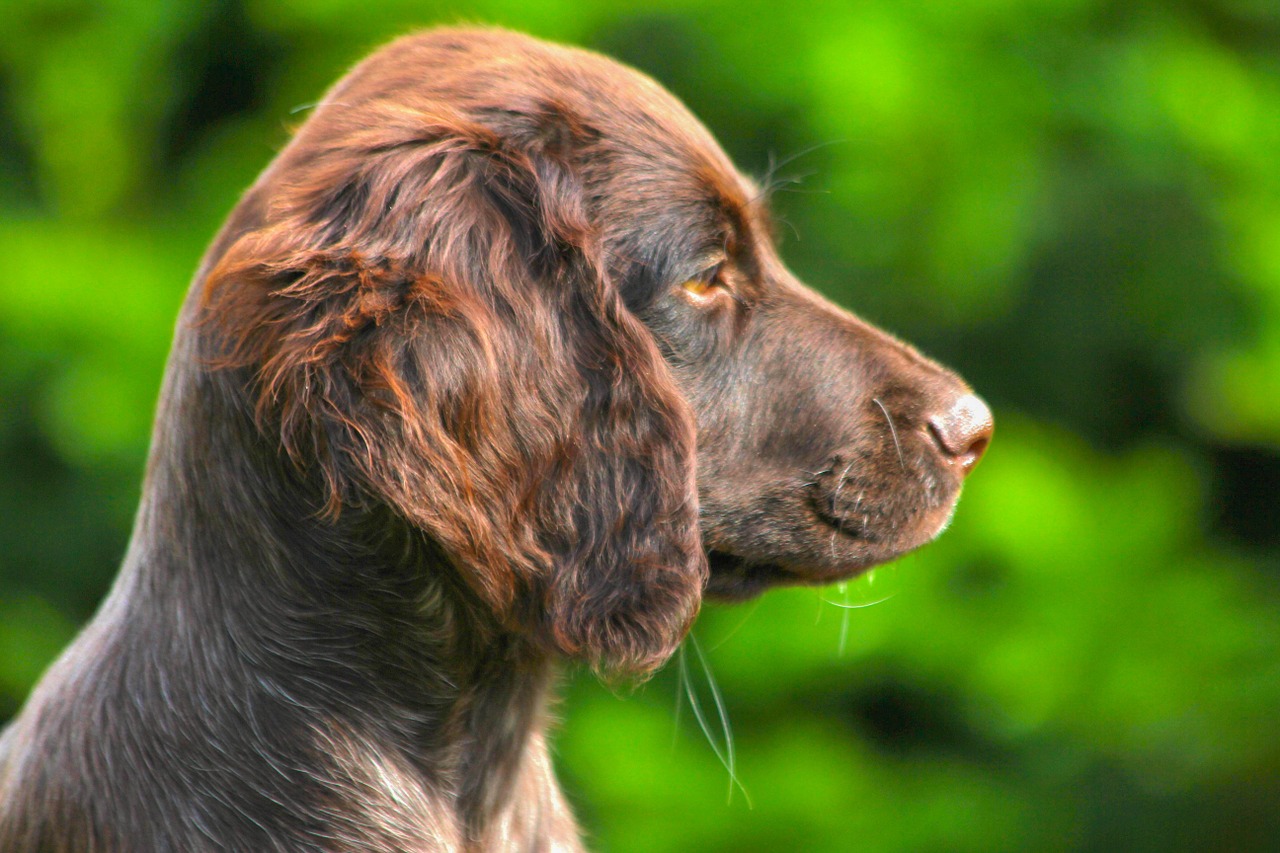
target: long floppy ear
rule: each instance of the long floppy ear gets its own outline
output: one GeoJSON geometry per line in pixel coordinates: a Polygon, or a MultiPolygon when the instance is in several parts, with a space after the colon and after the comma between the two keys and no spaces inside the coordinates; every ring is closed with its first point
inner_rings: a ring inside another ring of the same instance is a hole
{"type": "Polygon", "coordinates": [[[696,614],[707,571],[698,531],[692,418],[650,336],[610,285],[572,168],[553,151],[509,144],[491,130],[455,115],[387,108],[309,137],[306,157],[286,154],[264,224],[234,241],[206,279],[204,309],[220,339],[218,363],[253,375],[258,419],[298,466],[321,474],[330,517],[347,505],[384,503],[432,537],[501,622],[561,654],[606,670],[643,674],[671,655],[696,614]]]}

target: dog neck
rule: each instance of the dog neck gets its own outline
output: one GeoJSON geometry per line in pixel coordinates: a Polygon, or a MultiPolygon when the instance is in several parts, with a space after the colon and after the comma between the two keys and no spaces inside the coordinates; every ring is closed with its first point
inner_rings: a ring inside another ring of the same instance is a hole
{"type": "Polygon", "coordinates": [[[299,501],[298,490],[251,422],[231,417],[208,373],[183,373],[177,356],[166,385],[134,536],[122,575],[87,638],[122,694],[106,699],[131,712],[128,737],[151,748],[145,786],[167,785],[174,822],[230,802],[229,814],[202,818],[230,825],[240,821],[246,850],[268,839],[336,849],[578,849],[576,825],[557,788],[544,736],[554,665],[543,651],[494,624],[456,579],[456,572],[431,544],[406,531],[387,536],[388,520],[352,511],[331,524],[299,501]],[[167,422],[204,425],[203,431],[167,431],[167,422]]]}

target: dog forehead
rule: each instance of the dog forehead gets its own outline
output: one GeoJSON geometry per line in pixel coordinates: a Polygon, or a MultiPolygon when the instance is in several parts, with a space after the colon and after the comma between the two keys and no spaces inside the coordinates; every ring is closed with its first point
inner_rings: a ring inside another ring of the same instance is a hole
{"type": "Polygon", "coordinates": [[[609,195],[615,202],[632,207],[648,203],[658,207],[714,208],[741,217],[755,195],[750,182],[740,174],[713,135],[677,97],[647,75],[610,58],[581,49],[545,44],[556,75],[569,85],[554,88],[550,96],[556,98],[561,120],[598,131],[596,146],[612,155],[599,161],[605,182],[612,182],[617,190],[609,195]]]}

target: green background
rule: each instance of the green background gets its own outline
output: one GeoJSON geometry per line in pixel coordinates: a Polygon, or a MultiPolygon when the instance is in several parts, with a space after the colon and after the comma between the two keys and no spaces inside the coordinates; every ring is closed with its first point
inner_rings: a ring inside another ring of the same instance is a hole
{"type": "Polygon", "coordinates": [[[349,2],[345,0],[6,0],[0,4],[0,718],[13,713],[42,669],[93,611],[125,548],[174,315],[197,259],[222,218],[328,84],[383,39],[432,22],[493,22],[602,50],[653,74],[701,116],[744,170],[795,179],[776,195],[787,260],[803,279],[959,369],[995,408],[997,440],[968,486],[952,529],[935,545],[844,589],[776,591],[747,606],[706,608],[682,657],[645,686],[612,692],[581,673],[567,678],[557,748],[561,775],[596,848],[607,851],[1280,850],[1280,5],[1272,0],[876,0],[799,4],[728,2],[349,2]],[[735,746],[732,785],[712,685],[718,682],[735,746]],[[710,735],[702,733],[686,690],[696,697],[710,735]]]}

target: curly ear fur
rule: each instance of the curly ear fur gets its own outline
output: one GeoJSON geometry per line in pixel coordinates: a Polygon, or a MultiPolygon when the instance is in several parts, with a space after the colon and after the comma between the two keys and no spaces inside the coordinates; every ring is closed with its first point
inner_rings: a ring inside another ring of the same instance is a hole
{"type": "Polygon", "coordinates": [[[692,418],[647,330],[628,311],[610,283],[574,171],[550,145],[514,144],[490,128],[453,114],[430,114],[388,105],[335,132],[319,154],[284,162],[262,225],[238,237],[210,273],[204,289],[204,315],[218,332],[217,366],[251,371],[259,422],[299,467],[320,473],[330,518],[347,506],[384,502],[442,546],[469,585],[507,627],[527,634],[558,653],[609,670],[643,673],[662,663],[680,642],[698,607],[707,571],[698,533],[692,418]]]}

